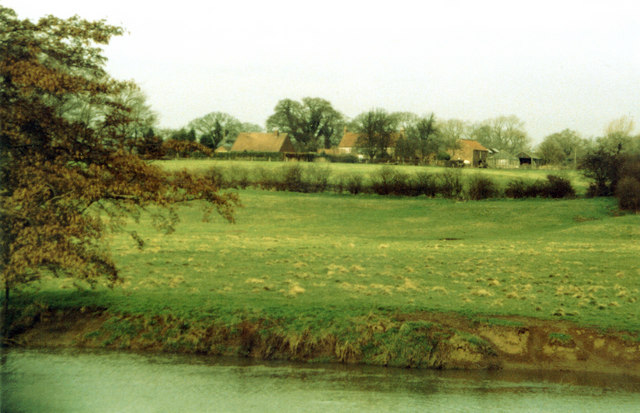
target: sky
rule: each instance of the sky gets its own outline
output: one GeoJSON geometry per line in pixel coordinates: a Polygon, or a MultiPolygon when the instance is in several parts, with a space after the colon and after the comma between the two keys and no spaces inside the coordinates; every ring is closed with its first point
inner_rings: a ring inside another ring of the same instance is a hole
{"type": "Polygon", "coordinates": [[[299,100],[306,96],[324,98],[349,118],[374,108],[423,114],[434,112],[438,119],[459,119],[474,122],[503,115],[515,115],[522,120],[529,135],[535,144],[548,135],[569,128],[588,138],[602,135],[606,123],[626,115],[640,125],[640,3],[636,0],[473,1],[463,0],[424,1],[276,0],[262,1],[228,0],[153,2],[133,0],[88,1],[84,0],[0,0],[0,4],[15,10],[20,18],[36,19],[48,14],[66,18],[76,14],[90,20],[105,19],[128,30],[105,47],[108,72],[117,79],[136,81],[144,91],[162,127],[181,128],[191,120],[214,111],[227,112],[242,121],[263,125],[280,99],[299,100]]]}

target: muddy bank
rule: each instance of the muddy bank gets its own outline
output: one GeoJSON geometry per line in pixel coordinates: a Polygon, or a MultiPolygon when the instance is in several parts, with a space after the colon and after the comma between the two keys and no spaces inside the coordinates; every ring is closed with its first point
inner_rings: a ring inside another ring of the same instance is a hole
{"type": "Polygon", "coordinates": [[[15,323],[10,343],[15,346],[101,348],[159,352],[170,352],[247,357],[268,360],[289,360],[315,362],[359,363],[412,368],[463,369],[524,369],[585,371],[640,375],[640,342],[638,335],[625,332],[607,332],[563,322],[511,317],[469,319],[455,314],[419,313],[388,316],[371,315],[352,319],[342,328],[328,332],[309,327],[301,331],[291,331],[285,322],[277,320],[246,320],[234,325],[224,325],[212,320],[188,320],[167,315],[147,317],[139,315],[112,314],[104,309],[43,310],[15,323]]]}

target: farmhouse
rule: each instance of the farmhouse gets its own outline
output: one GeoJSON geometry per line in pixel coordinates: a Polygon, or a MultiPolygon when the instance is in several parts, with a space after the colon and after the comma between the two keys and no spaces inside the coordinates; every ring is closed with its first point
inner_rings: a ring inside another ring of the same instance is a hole
{"type": "Polygon", "coordinates": [[[280,133],[277,131],[270,133],[240,133],[231,148],[231,152],[272,152],[291,153],[295,152],[295,149],[286,133],[280,133]]]}
{"type": "Polygon", "coordinates": [[[338,150],[340,154],[356,154],[356,145],[359,135],[360,134],[345,131],[341,140],[338,146],[338,150]]]}
{"type": "Polygon", "coordinates": [[[452,149],[448,151],[451,157],[451,161],[457,161],[462,163],[466,166],[479,167],[486,166],[489,150],[478,142],[473,140],[462,139],[457,142],[458,146],[456,149],[452,149]]]}

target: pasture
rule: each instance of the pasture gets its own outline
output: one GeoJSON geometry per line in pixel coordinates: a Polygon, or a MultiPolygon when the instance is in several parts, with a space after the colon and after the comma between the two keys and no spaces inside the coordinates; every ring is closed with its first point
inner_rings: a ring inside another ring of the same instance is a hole
{"type": "MultiPolygon", "coordinates": [[[[202,159],[179,159],[175,160],[154,161],[155,164],[169,171],[177,171],[185,169],[193,173],[206,173],[214,169],[232,175],[248,175],[250,182],[263,171],[273,172],[292,162],[240,161],[233,161],[202,159]]],[[[571,170],[539,169],[491,169],[461,168],[454,170],[462,172],[463,177],[469,177],[477,174],[481,174],[495,181],[498,186],[504,189],[508,182],[518,179],[531,182],[538,180],[544,180],[548,174],[558,175],[570,180],[579,196],[584,194],[588,186],[588,182],[579,171],[571,170]]],[[[369,184],[372,175],[384,168],[386,164],[359,164],[337,163],[309,163],[301,162],[302,168],[326,169],[329,174],[329,183],[334,184],[345,176],[360,175],[365,185],[369,184]]],[[[411,176],[419,172],[426,172],[432,174],[438,174],[453,169],[434,166],[392,165],[393,168],[404,174],[411,176]]]]}
{"type": "Polygon", "coordinates": [[[181,223],[173,234],[159,234],[146,217],[127,226],[145,240],[146,246],[141,251],[125,233],[115,233],[106,241],[122,271],[123,283],[112,289],[104,287],[78,292],[70,281],[44,280],[30,298],[57,306],[102,306],[115,313],[142,314],[170,314],[193,319],[215,318],[233,324],[244,318],[286,320],[293,329],[318,328],[331,330],[347,320],[375,313],[398,314],[421,311],[458,313],[473,318],[509,315],[573,321],[579,325],[638,331],[640,315],[640,215],[617,215],[614,199],[456,201],[441,199],[385,197],[367,195],[307,194],[245,190],[239,192],[243,207],[237,210],[235,225],[217,219],[203,224],[201,210],[195,205],[180,207],[181,223]]]}

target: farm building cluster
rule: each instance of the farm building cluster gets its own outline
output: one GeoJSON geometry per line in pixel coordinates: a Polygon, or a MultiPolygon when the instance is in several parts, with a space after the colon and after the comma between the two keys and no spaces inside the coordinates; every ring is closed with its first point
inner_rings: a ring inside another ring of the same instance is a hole
{"type": "MultiPolygon", "coordinates": [[[[461,167],[490,168],[528,168],[540,166],[540,159],[524,152],[515,155],[485,147],[475,140],[459,139],[454,149],[448,150],[450,164],[461,167]]],[[[287,134],[275,131],[267,133],[240,133],[231,148],[227,149],[221,146],[216,152],[239,152],[282,153],[285,159],[294,159],[299,158],[293,144],[287,134]]],[[[359,152],[357,145],[359,134],[345,130],[342,138],[337,147],[328,149],[320,149],[319,152],[332,155],[353,155],[364,158],[359,152]]],[[[401,135],[397,134],[391,138],[390,146],[386,150],[389,155],[393,156],[395,143],[401,135]]]]}

